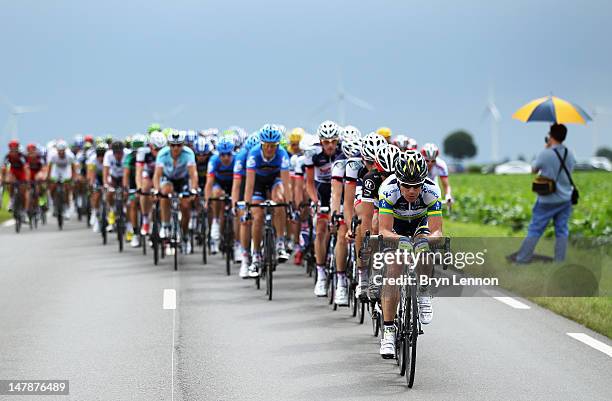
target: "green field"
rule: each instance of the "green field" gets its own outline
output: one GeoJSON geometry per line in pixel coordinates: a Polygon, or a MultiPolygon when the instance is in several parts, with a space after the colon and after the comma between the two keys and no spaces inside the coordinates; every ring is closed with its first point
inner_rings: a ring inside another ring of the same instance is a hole
{"type": "MultiPolygon", "coordinates": [[[[445,215],[444,232],[451,237],[511,237],[524,236],[531,217],[531,210],[536,198],[529,188],[533,175],[522,175],[506,176],[471,174],[460,174],[451,176],[454,197],[456,201],[451,215],[445,215]]],[[[580,203],[574,208],[570,223],[570,235],[572,239],[586,238],[594,245],[594,237],[601,245],[598,250],[610,255],[610,239],[612,235],[612,202],[609,197],[612,192],[612,174],[603,172],[576,172],[573,177],[581,193],[580,203]]],[[[612,339],[612,297],[528,297],[531,301],[578,322],[612,339]]],[[[520,293],[518,286],[547,281],[552,265],[532,264],[517,270],[509,289],[520,293]]],[[[610,257],[603,262],[603,270],[606,274],[600,282],[600,294],[609,294],[611,285],[610,268],[610,257]]],[[[588,258],[587,252],[581,249],[579,243],[575,242],[568,252],[568,259],[588,258]]],[[[538,247],[538,252],[552,255],[552,241],[543,241],[538,247]]],[[[545,233],[545,237],[554,237],[554,231],[551,224],[545,233]]],[[[500,264],[507,268],[507,263],[501,258],[500,264]]],[[[595,270],[597,266],[586,265],[595,270]]],[[[512,270],[505,270],[506,274],[512,270]]]]}
{"type": "Polygon", "coordinates": [[[2,203],[2,207],[0,210],[0,223],[1,223],[7,220],[12,217],[8,211],[7,209],[8,205],[9,198],[7,192],[4,192],[3,202],[2,203]]]}

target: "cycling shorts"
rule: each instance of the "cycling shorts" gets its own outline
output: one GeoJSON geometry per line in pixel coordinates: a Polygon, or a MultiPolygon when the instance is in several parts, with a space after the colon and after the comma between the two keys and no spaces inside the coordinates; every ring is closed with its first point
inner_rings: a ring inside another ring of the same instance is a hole
{"type": "Polygon", "coordinates": [[[268,195],[271,190],[278,185],[282,184],[282,180],[280,179],[279,175],[274,175],[272,174],[267,176],[260,175],[256,175],[255,178],[253,197],[253,200],[258,200],[263,201],[269,198],[268,195]]]}
{"type": "Polygon", "coordinates": [[[230,196],[231,195],[232,185],[232,180],[226,181],[215,180],[215,182],[213,185],[213,190],[217,190],[220,189],[224,191],[226,195],[230,196]]]}

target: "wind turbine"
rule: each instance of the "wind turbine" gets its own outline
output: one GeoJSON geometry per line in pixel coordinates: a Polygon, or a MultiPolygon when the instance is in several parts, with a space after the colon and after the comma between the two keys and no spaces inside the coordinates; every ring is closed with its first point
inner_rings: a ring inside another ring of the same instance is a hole
{"type": "MultiPolygon", "coordinates": [[[[3,131],[15,138],[18,138],[18,123],[20,116],[24,114],[38,112],[43,110],[43,107],[23,106],[15,105],[5,96],[0,95],[0,100],[6,105],[9,110],[9,116],[7,120],[6,124],[3,131]]],[[[4,134],[2,140],[4,143],[4,134]]]]}
{"type": "Polygon", "coordinates": [[[599,144],[599,133],[601,116],[608,116],[612,115],[612,112],[599,106],[593,108],[591,115],[593,119],[593,125],[594,125],[593,129],[592,146],[593,146],[592,153],[594,156],[597,151],[599,144]]]}
{"type": "Polygon", "coordinates": [[[483,120],[490,116],[491,124],[491,156],[493,164],[499,160],[499,122],[501,119],[501,115],[495,103],[494,96],[494,91],[491,85],[489,89],[489,94],[488,101],[482,116],[483,120]]]}
{"type": "Polygon", "coordinates": [[[184,104],[179,104],[169,111],[162,113],[154,112],[152,115],[154,121],[162,125],[167,121],[177,116],[182,113],[185,108],[184,104]]]}
{"type": "Polygon", "coordinates": [[[311,119],[322,112],[327,109],[335,103],[337,108],[337,117],[339,125],[344,125],[346,116],[346,103],[348,103],[359,108],[370,111],[374,109],[369,103],[361,99],[346,92],[344,88],[341,75],[338,82],[336,93],[335,95],[326,101],[311,114],[311,119]]]}

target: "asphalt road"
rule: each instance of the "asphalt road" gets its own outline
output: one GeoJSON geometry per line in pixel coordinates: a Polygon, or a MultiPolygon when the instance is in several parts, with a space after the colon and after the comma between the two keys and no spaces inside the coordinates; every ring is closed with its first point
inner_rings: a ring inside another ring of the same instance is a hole
{"type": "Polygon", "coordinates": [[[0,228],[0,287],[0,379],[70,379],[70,396],[0,396],[0,400],[293,400],[361,399],[366,400],[612,400],[612,357],[567,335],[578,331],[611,346],[612,341],[570,321],[521,299],[530,309],[515,309],[493,298],[435,298],[435,319],[419,339],[417,372],[414,388],[408,390],[393,361],[379,359],[377,340],[371,334],[370,324],[358,325],[345,308],[332,312],[325,299],[316,299],[302,269],[289,264],[280,266],[275,277],[275,300],[268,302],[264,290],[256,291],[252,281],[237,278],[237,269],[227,278],[219,256],[212,257],[213,263],[203,267],[199,255],[181,256],[179,272],[172,271],[169,258],[154,267],[151,258],[131,248],[119,255],[114,238],[104,247],[98,236],[71,220],[62,233],[52,224],[37,231],[15,235],[11,228],[0,228]],[[170,288],[176,290],[176,309],[162,308],[164,291],[170,288]]]}

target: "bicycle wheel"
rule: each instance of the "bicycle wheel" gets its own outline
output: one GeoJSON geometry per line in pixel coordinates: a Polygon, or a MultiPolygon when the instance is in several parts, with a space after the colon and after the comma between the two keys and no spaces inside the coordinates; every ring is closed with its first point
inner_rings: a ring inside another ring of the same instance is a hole
{"type": "Polygon", "coordinates": [[[233,257],[232,253],[233,249],[232,239],[233,241],[233,222],[230,215],[226,213],[225,221],[224,226],[225,224],[224,231],[224,250],[226,262],[226,275],[230,276],[231,272],[231,266],[233,257]]]}
{"type": "Polygon", "coordinates": [[[123,252],[124,232],[124,219],[122,213],[118,213],[117,219],[116,220],[116,224],[117,236],[119,252],[123,252]]]}
{"type": "Polygon", "coordinates": [[[60,193],[56,196],[57,212],[57,216],[58,226],[61,231],[63,228],[63,218],[64,206],[63,204],[64,200],[64,196],[63,191],[60,191],[59,188],[55,190],[59,192],[60,193]]]}
{"type": "Polygon", "coordinates": [[[380,330],[380,326],[379,313],[376,309],[376,304],[370,302],[369,307],[371,310],[371,317],[373,333],[373,336],[376,337],[378,336],[380,330]]]}
{"type": "Polygon", "coordinates": [[[416,285],[411,285],[409,288],[410,293],[406,301],[410,303],[406,310],[406,324],[408,329],[408,333],[406,337],[406,344],[404,356],[407,365],[406,368],[406,375],[408,387],[412,389],[414,381],[416,364],[417,351],[417,341],[419,333],[418,320],[418,307],[416,295],[416,285]]]}
{"type": "Polygon", "coordinates": [[[105,246],[107,243],[107,225],[108,221],[107,220],[107,216],[106,205],[104,201],[101,202],[103,202],[101,214],[100,219],[100,226],[103,243],[105,246]]]}
{"type": "Polygon", "coordinates": [[[203,264],[207,264],[207,249],[208,245],[207,236],[207,215],[203,210],[200,214],[200,238],[202,245],[202,262],[203,264]]]}
{"type": "Polygon", "coordinates": [[[273,274],[274,266],[276,259],[275,251],[274,246],[274,236],[272,230],[266,230],[264,242],[264,247],[266,254],[265,258],[266,262],[266,267],[265,265],[266,273],[266,292],[268,296],[268,300],[272,300],[273,288],[273,274]]]}
{"type": "MultiPolygon", "coordinates": [[[[18,195],[15,199],[13,207],[13,215],[15,222],[15,229],[16,233],[20,233],[21,227],[21,201],[19,196],[18,195]]],[[[18,187],[17,190],[18,192],[18,187]]]]}
{"type": "Polygon", "coordinates": [[[358,302],[359,314],[359,323],[362,324],[364,323],[365,315],[365,308],[366,302],[360,299],[356,300],[357,304],[358,302]]]}
{"type": "Polygon", "coordinates": [[[172,226],[171,245],[173,249],[173,253],[174,269],[176,272],[178,269],[178,252],[179,254],[178,245],[179,240],[178,235],[179,226],[178,217],[174,212],[172,219],[172,226]]]}

